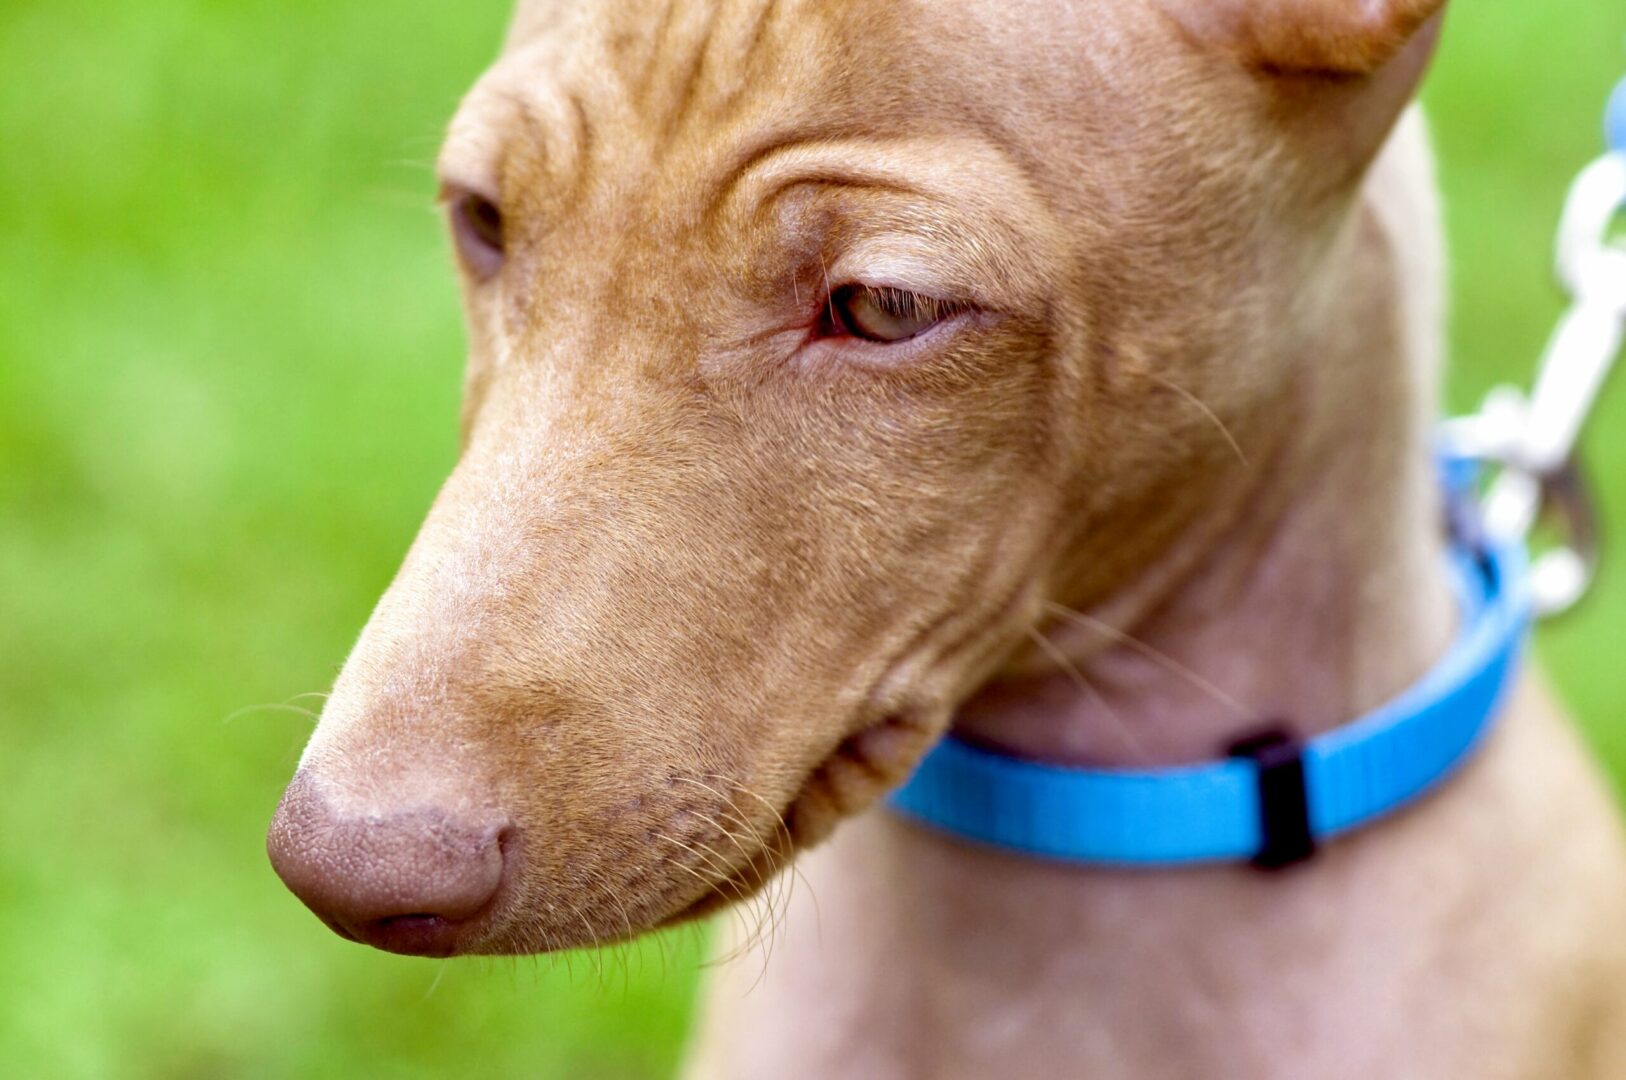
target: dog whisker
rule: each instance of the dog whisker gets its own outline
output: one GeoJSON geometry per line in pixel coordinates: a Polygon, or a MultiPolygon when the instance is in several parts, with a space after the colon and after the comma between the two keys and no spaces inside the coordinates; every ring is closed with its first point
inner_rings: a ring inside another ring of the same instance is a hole
{"type": "Polygon", "coordinates": [[[794,840],[781,812],[776,809],[763,796],[746,786],[738,785],[741,793],[754,799],[767,809],[773,818],[778,835],[782,838],[781,859],[792,875],[791,887],[793,895],[795,884],[798,880],[804,887],[813,906],[817,926],[822,929],[822,915],[816,890],[801,869],[794,857],[794,840]]]}
{"type": "Polygon", "coordinates": [[[280,712],[297,714],[314,723],[319,719],[319,714],[312,710],[286,702],[250,705],[237,709],[222,718],[221,724],[229,724],[244,716],[261,712],[280,712]]]}
{"type": "MultiPolygon", "coordinates": [[[[592,923],[577,904],[567,900],[566,904],[582,927],[586,935],[586,941],[592,945],[591,964],[596,987],[601,990],[605,987],[603,956],[603,946],[601,935],[596,933],[592,923]]],[[[582,953],[587,955],[584,947],[582,953]]]]}
{"type": "MultiPolygon", "coordinates": [[[[767,811],[774,823],[777,835],[781,838],[782,846],[776,856],[784,868],[788,868],[792,876],[790,886],[793,891],[797,879],[805,886],[814,909],[816,924],[822,928],[822,915],[819,908],[817,893],[801,871],[793,855],[794,842],[782,813],[763,796],[740,782],[720,774],[713,773],[707,775],[728,784],[743,795],[756,801],[767,811]]],[[[788,911],[789,901],[787,897],[786,903],[788,911]]]]}
{"type": "Polygon", "coordinates": [[[1214,410],[1193,393],[1158,372],[1147,370],[1145,375],[1179,395],[1203,414],[1217,429],[1238,459],[1245,468],[1252,467],[1239,442],[1223,421],[1214,410]]]}
{"type": "MultiPolygon", "coordinates": [[[[736,834],[717,818],[708,816],[708,821],[730,840],[746,859],[764,858],[768,865],[764,890],[765,917],[770,925],[770,938],[766,950],[770,955],[783,917],[788,914],[789,897],[781,898],[785,891],[780,883],[781,871],[786,861],[784,855],[765,839],[755,825],[737,806],[731,797],[698,779],[684,776],[677,779],[696,785],[719,799],[721,813],[751,832],[754,848],[747,848],[736,834]]],[[[775,812],[775,819],[783,826],[782,818],[775,812]]],[[[788,840],[788,830],[784,831],[788,840]]]]}
{"type": "Polygon", "coordinates": [[[1111,706],[1103,693],[1090,682],[1074,662],[1068,657],[1036,627],[1029,627],[1028,634],[1035,644],[1070,675],[1077,686],[1092,699],[1108,717],[1122,738],[1128,751],[1134,756],[1149,761],[1150,755],[1131,728],[1111,706]]]}
{"type": "MultiPolygon", "coordinates": [[[[726,901],[742,901],[746,898],[739,885],[732,881],[731,875],[725,870],[720,878],[709,878],[681,862],[674,862],[669,864],[690,874],[706,888],[701,897],[713,894],[720,896],[726,901]],[[729,888],[733,897],[723,891],[724,886],[729,888]]],[[[654,837],[682,848],[703,861],[708,861],[706,856],[689,844],[663,833],[655,832],[654,837]]],[[[747,930],[743,915],[739,911],[740,904],[730,902],[727,906],[733,917],[739,920],[742,930],[747,930]]],[[[716,963],[726,963],[726,957],[716,963]]]]}
{"type": "Polygon", "coordinates": [[[423,995],[422,1001],[428,1001],[434,994],[450,966],[450,962],[442,959],[436,966],[435,974],[423,995]]]}
{"type": "Polygon", "coordinates": [[[613,951],[620,959],[623,978],[623,993],[627,992],[630,976],[626,945],[635,938],[636,934],[630,914],[624,903],[614,882],[610,881],[601,871],[589,869],[589,879],[617,908],[621,917],[625,934],[624,938],[613,946],[613,951]]]}
{"type": "Polygon", "coordinates": [[[827,315],[833,325],[838,319],[834,305],[834,292],[831,286],[827,265],[822,251],[819,251],[819,258],[825,291],[827,315]]]}
{"type": "Polygon", "coordinates": [[[1253,713],[1215,684],[1161,650],[1143,640],[1091,615],[1052,601],[1046,601],[1045,606],[1053,614],[1080,627],[1097,632],[1135,651],[1209,696],[1236,714],[1239,718],[1248,719],[1253,713]]]}
{"type": "MultiPolygon", "coordinates": [[[[782,817],[765,799],[731,779],[713,774],[732,788],[750,794],[769,810],[786,844],[785,850],[781,851],[767,841],[746,815],[742,813],[731,797],[694,777],[679,777],[709,792],[719,799],[726,815],[750,831],[756,845],[756,851],[766,860],[765,883],[762,894],[763,916],[768,925],[768,935],[764,943],[763,967],[758,976],[758,982],[764,976],[784,920],[789,914],[796,876],[800,876],[793,859],[788,856],[790,837],[782,817]],[[786,866],[791,867],[792,873],[785,873],[786,866]]],[[[749,854],[736,836],[719,821],[711,820],[744,853],[749,854]]]]}
{"type": "MultiPolygon", "coordinates": [[[[754,917],[754,922],[744,944],[737,952],[742,956],[760,943],[764,932],[766,913],[758,908],[754,917]]],[[[728,880],[735,883],[735,890],[740,900],[740,908],[750,909],[757,904],[758,896],[746,890],[745,886],[738,883],[738,872],[731,871],[728,880]]],[[[727,861],[714,848],[702,841],[697,841],[705,851],[716,857],[718,863],[727,866],[727,861]]],[[[727,830],[721,830],[727,836],[727,830]]],[[[718,825],[713,819],[712,824],[718,825]]]]}

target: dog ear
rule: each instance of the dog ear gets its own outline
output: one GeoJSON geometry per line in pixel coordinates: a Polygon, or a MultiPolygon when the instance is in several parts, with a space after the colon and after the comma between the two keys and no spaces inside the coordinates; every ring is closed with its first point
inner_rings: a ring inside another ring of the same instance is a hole
{"type": "Polygon", "coordinates": [[[1193,39],[1228,51],[1244,64],[1265,73],[1342,76],[1374,75],[1402,54],[1417,37],[1432,38],[1445,0],[1165,0],[1164,7],[1193,39]]]}
{"type": "Polygon", "coordinates": [[[1365,170],[1414,93],[1433,51],[1446,0],[1160,0],[1161,5],[1195,49],[1215,54],[1257,80],[1271,105],[1272,121],[1301,147],[1323,187],[1341,191],[1365,170]]]}

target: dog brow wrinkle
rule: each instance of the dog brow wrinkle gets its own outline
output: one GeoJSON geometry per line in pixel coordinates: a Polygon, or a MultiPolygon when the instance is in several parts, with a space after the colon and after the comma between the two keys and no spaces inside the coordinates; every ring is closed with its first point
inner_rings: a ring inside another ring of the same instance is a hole
{"type": "Polygon", "coordinates": [[[660,117],[660,145],[670,144],[691,118],[724,110],[760,83],[746,76],[757,66],[773,37],[771,28],[779,6],[777,0],[762,3],[754,0],[730,4],[713,0],[692,0],[680,8],[681,0],[668,5],[653,33],[653,56],[669,58],[666,63],[650,59],[639,81],[636,96],[646,107],[664,81],[669,91],[660,95],[667,103],[660,117]]]}
{"type": "Polygon", "coordinates": [[[741,66],[748,66],[767,36],[767,31],[778,9],[778,0],[769,0],[757,6],[756,14],[744,44],[740,59],[741,66]]]}
{"type": "Polygon", "coordinates": [[[584,103],[579,95],[573,94],[568,97],[576,134],[576,165],[573,171],[573,179],[570,196],[572,200],[578,199],[586,186],[594,142],[594,135],[591,120],[584,103]]]}
{"type": "MultiPolygon", "coordinates": [[[[661,146],[670,143],[685,121],[697,108],[701,98],[701,90],[707,71],[707,59],[718,21],[718,4],[708,3],[703,16],[703,24],[697,40],[685,48],[662,48],[662,53],[681,57],[676,66],[675,89],[660,139],[661,146]]],[[[678,20],[669,19],[665,25],[669,33],[678,20]]]]}

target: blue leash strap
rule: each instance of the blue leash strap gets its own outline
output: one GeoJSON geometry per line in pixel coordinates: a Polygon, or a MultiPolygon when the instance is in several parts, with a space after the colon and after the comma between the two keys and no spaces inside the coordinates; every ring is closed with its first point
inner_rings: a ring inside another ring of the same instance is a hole
{"type": "MultiPolygon", "coordinates": [[[[891,797],[891,806],[918,821],[968,839],[1030,855],[1084,864],[1126,867],[1171,867],[1252,860],[1266,866],[1294,861],[1310,849],[1272,853],[1279,824],[1282,775],[1296,792],[1309,845],[1347,833],[1410,804],[1452,774],[1490,729],[1512,682],[1530,616],[1523,547],[1508,545],[1482,549],[1459,547],[1452,553],[1463,606],[1462,627],[1446,656],[1418,682],[1375,712],[1302,744],[1283,760],[1224,758],[1190,766],[1148,770],[1062,767],[1009,757],[948,736],[928,752],[909,781],[891,797]]],[[[1292,815],[1294,791],[1287,791],[1287,814],[1292,815]]]]}
{"type": "Polygon", "coordinates": [[[1605,130],[1606,143],[1611,151],[1622,153],[1626,153],[1626,78],[1623,78],[1615,87],[1606,107],[1605,130]]]}

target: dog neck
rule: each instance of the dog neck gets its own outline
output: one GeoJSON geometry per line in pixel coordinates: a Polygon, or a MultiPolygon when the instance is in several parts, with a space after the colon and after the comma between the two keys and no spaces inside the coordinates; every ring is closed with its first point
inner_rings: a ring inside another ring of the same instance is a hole
{"type": "Polygon", "coordinates": [[[1442,556],[1439,502],[1428,433],[1433,421],[1434,330],[1438,317],[1428,268],[1394,264],[1431,256],[1413,249],[1430,233],[1426,207],[1396,207],[1398,189],[1419,190],[1399,176],[1403,164],[1380,160],[1326,267],[1307,325],[1284,337],[1284,348],[1309,350],[1315,362],[1298,365],[1290,419],[1275,416],[1267,455],[1225,460],[1230,476],[1192,476],[1188,483],[1227,492],[1172,544],[1087,606],[1052,603],[1024,661],[996,677],[961,708],[954,725],[960,735],[1026,758],[1069,764],[1142,766],[1212,759],[1236,736],[1267,722],[1284,723],[1303,738],[1348,722],[1402,689],[1428,668],[1447,647],[1455,619],[1442,556]]]}

